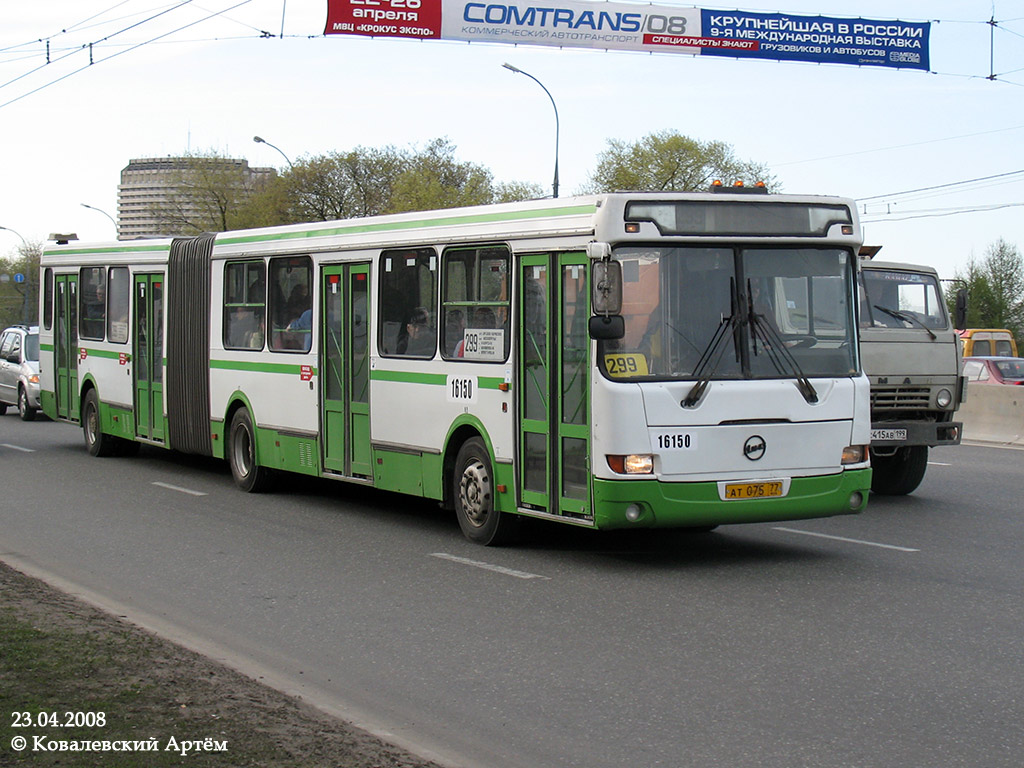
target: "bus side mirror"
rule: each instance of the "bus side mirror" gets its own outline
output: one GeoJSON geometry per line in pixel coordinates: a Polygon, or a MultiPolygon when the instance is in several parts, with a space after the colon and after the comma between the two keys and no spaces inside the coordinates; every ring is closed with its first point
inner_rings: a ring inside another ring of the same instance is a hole
{"type": "Polygon", "coordinates": [[[967,326],[967,288],[961,288],[957,291],[956,298],[954,322],[954,327],[958,330],[964,330],[967,326]]]}
{"type": "Polygon", "coordinates": [[[622,296],[622,270],[619,262],[608,259],[593,262],[592,275],[592,309],[595,314],[602,315],[616,315],[621,312],[622,296]]]}
{"type": "Polygon", "coordinates": [[[624,319],[621,315],[598,315],[590,317],[588,327],[590,337],[596,340],[615,340],[623,338],[625,334],[624,319]]]}

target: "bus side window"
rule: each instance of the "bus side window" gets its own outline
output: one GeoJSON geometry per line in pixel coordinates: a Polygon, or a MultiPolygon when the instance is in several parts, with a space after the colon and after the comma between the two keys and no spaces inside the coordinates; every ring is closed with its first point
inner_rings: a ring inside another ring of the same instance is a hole
{"type": "Polygon", "coordinates": [[[45,330],[50,330],[52,326],[53,290],[53,270],[47,267],[44,272],[44,289],[43,312],[43,322],[45,330]]]}
{"type": "Polygon", "coordinates": [[[434,356],[437,344],[437,257],[433,248],[417,248],[382,252],[379,265],[380,303],[380,328],[378,342],[380,354],[390,356],[430,358],[434,356]]]}
{"type": "Polygon", "coordinates": [[[442,354],[445,358],[497,362],[507,360],[510,347],[510,302],[509,281],[511,256],[508,248],[502,244],[479,247],[447,249],[443,255],[443,319],[442,336],[444,343],[442,354]]]}
{"type": "Polygon", "coordinates": [[[312,325],[311,259],[305,256],[270,259],[270,306],[272,321],[270,349],[274,351],[311,351],[312,325]]]}
{"type": "Polygon", "coordinates": [[[117,343],[126,343],[128,339],[128,319],[130,296],[130,284],[129,271],[127,267],[111,267],[109,273],[109,311],[107,319],[107,337],[110,342],[117,343]]]}
{"type": "Polygon", "coordinates": [[[265,266],[261,260],[226,264],[224,270],[224,295],[223,344],[226,349],[241,349],[260,350],[264,347],[265,325],[266,293],[265,266]]]}
{"type": "Polygon", "coordinates": [[[79,334],[81,338],[95,340],[103,340],[104,334],[106,311],[106,270],[101,267],[81,268],[80,275],[80,288],[79,295],[81,304],[79,313],[80,323],[79,334]]]}

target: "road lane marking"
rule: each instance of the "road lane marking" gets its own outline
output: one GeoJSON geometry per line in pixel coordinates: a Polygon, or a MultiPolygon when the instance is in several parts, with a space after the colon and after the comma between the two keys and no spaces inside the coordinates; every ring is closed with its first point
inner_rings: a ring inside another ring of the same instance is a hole
{"type": "Polygon", "coordinates": [[[25,452],[35,452],[35,449],[26,448],[21,446],[16,445],[7,443],[3,443],[2,446],[8,448],[18,451],[25,452]]]}
{"type": "Polygon", "coordinates": [[[952,464],[948,463],[938,462],[932,461],[928,461],[927,464],[931,466],[952,466],[952,464]]]}
{"type": "Polygon", "coordinates": [[[919,552],[919,549],[855,539],[825,534],[782,527],[775,527],[773,530],[839,541],[843,542],[894,550],[905,552],[919,552]]]}
{"type": "Polygon", "coordinates": [[[431,553],[430,556],[469,566],[480,568],[502,574],[522,579],[537,579],[548,580],[549,577],[522,571],[516,570],[493,564],[461,557],[446,553],[431,553]]]}
{"type": "Polygon", "coordinates": [[[209,495],[206,493],[162,482],[153,482],[152,484],[163,488],[195,496],[202,496],[209,495]]]}

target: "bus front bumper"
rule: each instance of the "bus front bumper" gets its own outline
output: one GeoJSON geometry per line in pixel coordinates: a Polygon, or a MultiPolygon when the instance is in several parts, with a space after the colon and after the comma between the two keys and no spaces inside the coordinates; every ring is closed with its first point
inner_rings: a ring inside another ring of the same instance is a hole
{"type": "Polygon", "coordinates": [[[594,527],[601,529],[630,528],[682,528],[744,523],[772,522],[859,513],[865,508],[871,484],[871,468],[844,471],[833,475],[792,478],[787,495],[777,498],[721,499],[717,482],[671,483],[655,480],[616,480],[594,479],[594,527]]]}

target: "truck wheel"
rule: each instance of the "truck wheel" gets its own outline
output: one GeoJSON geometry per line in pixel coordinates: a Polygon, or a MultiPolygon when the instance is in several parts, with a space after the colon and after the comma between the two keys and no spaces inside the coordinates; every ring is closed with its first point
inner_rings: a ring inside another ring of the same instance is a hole
{"type": "Polygon", "coordinates": [[[494,508],[494,480],[488,453],[482,439],[475,437],[466,441],[459,450],[452,477],[452,496],[460,528],[468,540],[485,545],[497,545],[509,543],[517,537],[519,520],[518,516],[503,513],[494,508]]]}
{"type": "Polygon", "coordinates": [[[927,466],[928,446],[912,446],[897,449],[892,456],[878,456],[872,450],[871,461],[873,471],[872,482],[872,492],[882,495],[907,495],[914,491],[923,479],[927,466]]]}

